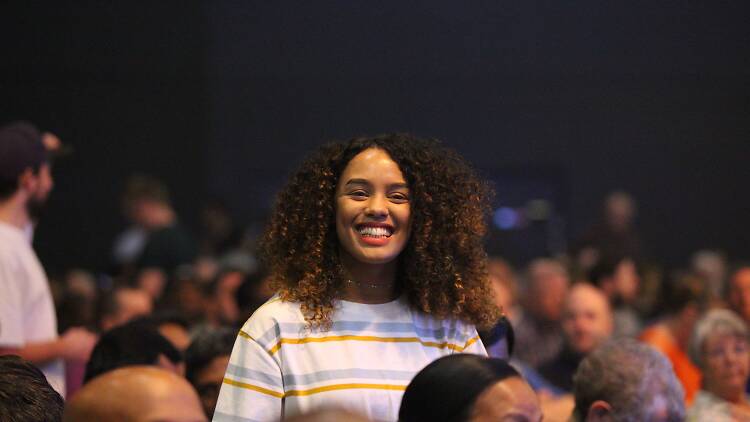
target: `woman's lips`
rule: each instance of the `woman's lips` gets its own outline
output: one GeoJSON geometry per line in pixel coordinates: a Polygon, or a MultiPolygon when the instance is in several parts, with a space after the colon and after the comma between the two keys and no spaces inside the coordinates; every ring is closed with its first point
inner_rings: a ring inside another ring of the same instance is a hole
{"type": "Polygon", "coordinates": [[[356,231],[361,242],[367,245],[374,246],[382,246],[387,244],[394,231],[392,226],[385,224],[360,224],[356,226],[356,231]]]}

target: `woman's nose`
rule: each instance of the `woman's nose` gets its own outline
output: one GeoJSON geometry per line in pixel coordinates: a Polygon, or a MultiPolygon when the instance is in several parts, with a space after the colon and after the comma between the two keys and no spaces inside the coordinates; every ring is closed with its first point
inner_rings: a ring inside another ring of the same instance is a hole
{"type": "Polygon", "coordinates": [[[379,195],[373,195],[368,202],[365,211],[366,215],[370,216],[379,217],[387,216],[388,212],[387,203],[385,199],[379,195]]]}

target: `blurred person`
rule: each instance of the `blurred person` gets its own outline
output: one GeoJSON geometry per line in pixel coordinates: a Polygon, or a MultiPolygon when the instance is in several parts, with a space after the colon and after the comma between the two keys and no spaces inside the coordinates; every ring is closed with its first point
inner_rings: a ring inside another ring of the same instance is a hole
{"type": "Polygon", "coordinates": [[[510,420],[537,422],[543,420],[539,400],[534,392],[517,371],[503,360],[465,354],[459,354],[442,357],[431,363],[419,372],[409,384],[404,394],[399,413],[399,422],[443,421],[448,422],[476,422],[510,420]]]}
{"type": "Polygon", "coordinates": [[[58,338],[55,310],[46,274],[31,246],[34,227],[33,212],[44,204],[53,187],[53,180],[43,136],[35,127],[27,123],[14,123],[0,128],[0,293],[0,354],[16,354],[38,366],[47,377],[50,384],[61,394],[65,394],[64,360],[86,361],[96,339],[93,334],[80,327],[69,328],[58,338]]]}
{"type": "Polygon", "coordinates": [[[621,337],[636,337],[641,331],[644,323],[634,305],[638,296],[640,284],[640,277],[634,260],[629,257],[608,257],[600,260],[589,273],[588,280],[603,291],[612,306],[614,321],[614,335],[621,337]]]}
{"type": "Polygon", "coordinates": [[[168,277],[164,270],[157,268],[147,268],[138,272],[136,277],[135,286],[148,294],[151,298],[154,305],[159,305],[169,298],[164,296],[167,289],[168,277]]]}
{"type": "MultiPolygon", "coordinates": [[[[223,325],[236,325],[240,319],[240,309],[237,299],[237,292],[244,283],[248,282],[246,274],[240,271],[232,270],[226,270],[219,273],[209,286],[210,290],[210,297],[207,305],[206,316],[208,322],[218,326],[223,325]]],[[[244,319],[250,315],[243,315],[244,319]]]]}
{"type": "Polygon", "coordinates": [[[536,368],[552,359],[559,353],[563,346],[563,338],[560,324],[565,299],[570,283],[568,273],[562,264],[555,260],[546,258],[541,258],[533,261],[528,265],[526,281],[523,291],[522,303],[523,307],[515,313],[516,357],[531,367],[536,368]]]}
{"type": "Polygon", "coordinates": [[[191,341],[189,332],[190,328],[188,321],[183,316],[176,312],[162,312],[151,316],[150,318],[142,318],[141,321],[145,323],[149,323],[156,328],[161,335],[165,338],[183,355],[191,341]]]}
{"type": "Polygon", "coordinates": [[[240,316],[240,321],[249,317],[252,313],[273,296],[274,292],[270,285],[271,280],[267,272],[263,268],[259,268],[255,272],[249,273],[245,278],[245,280],[236,291],[236,300],[240,316]]]}
{"type": "Polygon", "coordinates": [[[0,421],[9,422],[61,422],[63,413],[64,401],[60,395],[48,382],[44,374],[33,364],[15,355],[2,355],[0,359],[0,421]]]}
{"type": "Polygon", "coordinates": [[[137,365],[151,365],[160,367],[180,375],[184,375],[184,362],[183,357],[179,350],[163,336],[148,322],[133,320],[104,333],[95,346],[86,367],[84,383],[87,383],[97,376],[121,367],[137,365]]]}
{"type": "Polygon", "coordinates": [[[695,252],[691,257],[691,270],[706,281],[713,298],[718,299],[722,298],[726,289],[727,263],[725,255],[721,251],[705,249],[695,252]]]}
{"type": "Polygon", "coordinates": [[[611,259],[622,256],[629,256],[637,260],[642,259],[642,250],[640,237],[634,227],[634,222],[637,212],[637,205],[634,198],[628,193],[621,191],[615,191],[608,194],[604,201],[601,220],[593,225],[575,242],[572,255],[575,259],[576,266],[585,274],[589,272],[602,259],[611,259]]]}
{"type": "Polygon", "coordinates": [[[490,257],[488,261],[488,270],[496,304],[510,321],[514,321],[517,313],[518,301],[518,285],[514,270],[510,264],[502,258],[496,257],[490,257]]]}
{"type": "Polygon", "coordinates": [[[99,305],[99,327],[102,331],[106,331],[126,323],[138,317],[151,314],[153,310],[153,305],[151,297],[144,290],[121,286],[115,286],[110,290],[102,293],[99,305]]]}
{"type": "Polygon", "coordinates": [[[200,244],[201,254],[211,256],[221,256],[228,252],[238,249],[241,245],[243,240],[243,233],[236,225],[231,215],[229,208],[225,202],[217,198],[214,198],[203,205],[200,212],[201,229],[200,244]]]}
{"type": "Polygon", "coordinates": [[[727,301],[732,309],[747,323],[750,324],[750,263],[737,264],[730,275],[727,296],[727,301]]]}
{"type": "Polygon", "coordinates": [[[745,390],[750,374],[750,333],[744,321],[730,310],[716,309],[706,313],[695,326],[690,342],[689,351],[690,357],[703,374],[701,389],[697,394],[688,413],[688,421],[750,421],[750,400],[745,390]]]}
{"type": "Polygon", "coordinates": [[[93,275],[85,270],[77,269],[68,272],[64,278],[59,295],[56,302],[58,323],[59,331],[64,331],[72,327],[81,326],[94,328],[97,324],[97,313],[96,306],[98,299],[98,292],[95,279],[93,275]]]}
{"type": "Polygon", "coordinates": [[[663,308],[665,315],[662,319],[644,330],[639,337],[641,341],[646,342],[665,354],[672,364],[676,375],[683,387],[685,392],[686,404],[691,404],[695,395],[700,388],[701,380],[701,370],[694,365],[688,355],[688,347],[695,324],[707,305],[710,298],[703,280],[693,275],[677,274],[667,286],[663,308]]]}
{"type": "Polygon", "coordinates": [[[213,416],[214,411],[220,388],[223,381],[236,336],[236,330],[225,327],[202,329],[196,333],[185,354],[186,379],[191,383],[198,393],[205,413],[209,419],[213,416]]]}
{"type": "Polygon", "coordinates": [[[179,265],[192,263],[197,254],[197,247],[192,237],[179,221],[178,215],[171,205],[168,190],[162,182],[149,176],[141,175],[134,175],[129,181],[126,189],[125,198],[129,207],[129,212],[136,224],[147,231],[147,236],[141,252],[135,262],[135,266],[139,269],[154,268],[160,269],[170,275],[179,265]]]}
{"type": "Polygon", "coordinates": [[[190,384],[183,378],[163,369],[147,366],[133,366],[114,370],[98,377],[87,384],[70,400],[65,409],[63,422],[108,422],[112,421],[135,422],[152,422],[159,421],[182,422],[204,422],[208,420],[203,413],[198,396],[190,384]]]}
{"type": "Polygon", "coordinates": [[[173,304],[171,308],[179,313],[191,327],[207,322],[210,318],[208,315],[213,305],[212,294],[213,285],[210,282],[202,281],[193,277],[186,277],[178,279],[175,287],[173,304]]]}
{"type": "Polygon", "coordinates": [[[578,366],[584,357],[613,334],[613,316],[607,298],[600,289],[585,283],[579,283],[573,286],[566,297],[562,325],[566,345],[556,358],[540,367],[539,372],[544,378],[563,391],[571,392],[573,388],[573,376],[578,366]]]}
{"type": "Polygon", "coordinates": [[[635,422],[682,422],[685,417],[684,392],[675,376],[669,361],[659,352],[651,347],[631,339],[621,338],[604,343],[589,354],[580,364],[574,376],[575,411],[571,420],[591,422],[600,421],[635,422]]]}

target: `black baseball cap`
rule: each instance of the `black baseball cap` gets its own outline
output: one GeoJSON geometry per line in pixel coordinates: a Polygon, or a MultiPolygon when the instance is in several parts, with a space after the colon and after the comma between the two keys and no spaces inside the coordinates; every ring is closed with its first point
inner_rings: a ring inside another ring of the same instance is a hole
{"type": "Polygon", "coordinates": [[[42,133],[33,125],[27,122],[14,122],[0,128],[0,179],[5,180],[15,180],[22,174],[25,169],[31,168],[35,169],[48,161],[48,156],[47,151],[43,142],[42,133]]]}

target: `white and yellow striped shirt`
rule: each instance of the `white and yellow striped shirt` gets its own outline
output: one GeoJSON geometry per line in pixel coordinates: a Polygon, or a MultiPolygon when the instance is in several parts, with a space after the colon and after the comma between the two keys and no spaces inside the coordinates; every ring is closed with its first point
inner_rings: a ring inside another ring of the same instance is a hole
{"type": "Polygon", "coordinates": [[[331,329],[327,331],[308,328],[298,304],[272,299],[256,311],[241,329],[232,353],[213,419],[218,422],[273,421],[323,406],[337,406],[352,410],[378,421],[396,421],[403,392],[414,375],[425,366],[439,357],[458,352],[487,355],[474,326],[457,320],[437,320],[411,308],[406,297],[384,304],[363,304],[345,301],[337,301],[331,329]]]}

